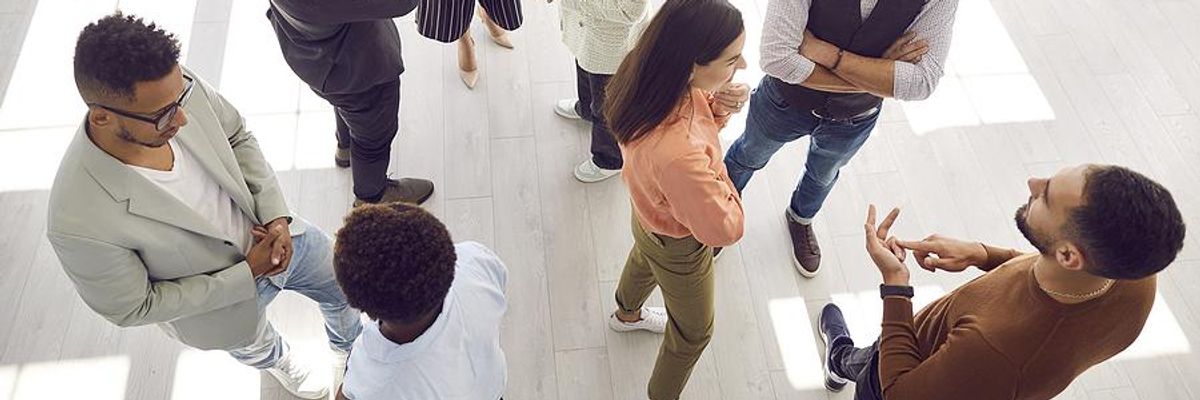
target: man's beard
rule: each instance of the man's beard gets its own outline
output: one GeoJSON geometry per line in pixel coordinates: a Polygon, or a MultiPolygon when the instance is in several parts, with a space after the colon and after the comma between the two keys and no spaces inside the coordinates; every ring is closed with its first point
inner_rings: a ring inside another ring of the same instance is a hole
{"type": "Polygon", "coordinates": [[[1025,204],[1018,208],[1015,215],[1015,221],[1018,229],[1031,245],[1032,245],[1042,254],[1049,254],[1050,241],[1032,230],[1027,221],[1027,216],[1029,204],[1025,204]]]}
{"type": "Polygon", "coordinates": [[[138,139],[129,131],[125,127],[121,126],[118,133],[118,137],[128,142],[151,148],[158,148],[166,145],[170,138],[165,138],[160,134],[159,141],[153,142],[145,142],[138,139]]]}

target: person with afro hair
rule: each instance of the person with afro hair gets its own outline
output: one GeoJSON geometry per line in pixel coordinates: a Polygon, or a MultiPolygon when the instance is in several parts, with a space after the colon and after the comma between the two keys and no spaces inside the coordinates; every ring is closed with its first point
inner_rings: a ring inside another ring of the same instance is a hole
{"type": "Polygon", "coordinates": [[[507,380],[505,357],[499,345],[499,329],[507,304],[504,292],[507,278],[507,268],[490,249],[476,242],[453,243],[445,226],[435,217],[416,205],[397,203],[363,205],[351,211],[336,236],[334,263],[336,276],[351,305],[367,314],[371,318],[353,348],[338,399],[497,399],[502,396],[507,380]]]}

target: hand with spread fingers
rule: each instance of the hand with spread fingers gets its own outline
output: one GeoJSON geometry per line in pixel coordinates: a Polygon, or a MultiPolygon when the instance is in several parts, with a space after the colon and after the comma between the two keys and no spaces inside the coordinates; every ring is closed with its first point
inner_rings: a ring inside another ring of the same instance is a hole
{"type": "Polygon", "coordinates": [[[934,234],[920,241],[898,241],[898,245],[904,249],[911,250],[921,268],[928,270],[932,272],[938,269],[951,272],[960,272],[971,266],[978,266],[987,261],[987,252],[983,245],[979,243],[969,242],[934,234]]]}
{"type": "Polygon", "coordinates": [[[904,263],[906,255],[904,248],[900,247],[896,238],[889,235],[889,231],[900,213],[899,208],[893,208],[881,223],[876,227],[876,210],[873,204],[868,209],[867,219],[864,228],[866,240],[866,248],[876,266],[880,271],[885,284],[894,285],[908,285],[909,277],[909,271],[904,263]]]}

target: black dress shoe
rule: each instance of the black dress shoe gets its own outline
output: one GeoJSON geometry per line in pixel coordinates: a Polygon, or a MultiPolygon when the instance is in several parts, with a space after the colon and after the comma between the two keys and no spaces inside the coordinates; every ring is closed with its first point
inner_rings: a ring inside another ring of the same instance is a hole
{"type": "Polygon", "coordinates": [[[414,178],[403,178],[399,180],[388,179],[385,184],[385,189],[379,199],[373,201],[361,199],[354,200],[354,207],[369,203],[382,203],[403,202],[420,205],[426,201],[432,194],[434,190],[434,186],[432,182],[427,180],[414,178]]]}

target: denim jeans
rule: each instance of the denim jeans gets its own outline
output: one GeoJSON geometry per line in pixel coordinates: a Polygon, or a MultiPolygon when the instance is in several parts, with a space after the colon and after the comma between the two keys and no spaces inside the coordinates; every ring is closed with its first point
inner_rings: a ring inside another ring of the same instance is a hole
{"type": "Polygon", "coordinates": [[[879,371],[879,340],[875,341],[871,346],[863,348],[856,348],[850,340],[835,342],[832,352],[833,362],[830,366],[834,373],[855,382],[855,400],[882,400],[879,371]]]}
{"type": "Polygon", "coordinates": [[[801,218],[810,219],[816,215],[838,178],[840,169],[854,156],[868,138],[878,118],[878,111],[867,116],[850,120],[835,120],[819,118],[806,108],[794,107],[787,104],[777,85],[784,84],[765,76],[751,97],[745,131],[731,146],[724,161],[731,179],[740,193],[755,172],[764,167],[770,159],[784,144],[806,136],[811,136],[804,173],[792,195],[790,203],[790,210],[801,218]]]}
{"type": "MultiPolygon", "coordinates": [[[[327,335],[332,348],[349,351],[362,330],[359,311],[349,306],[345,296],[336,281],[333,268],[333,242],[331,237],[314,225],[309,224],[305,232],[292,238],[294,253],[286,271],[275,276],[258,278],[256,282],[258,290],[258,304],[265,318],[265,309],[281,290],[293,290],[317,302],[325,319],[327,335]]],[[[287,350],[288,346],[269,321],[260,321],[258,337],[249,346],[228,352],[239,362],[260,369],[269,368],[275,365],[287,350]]]]}

